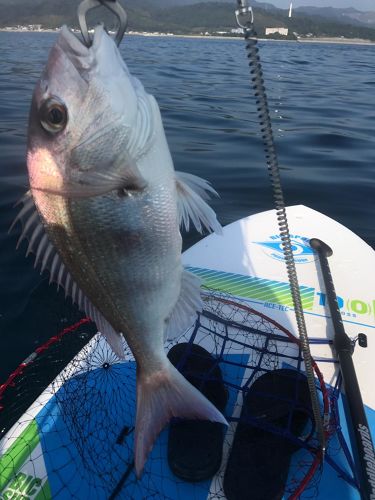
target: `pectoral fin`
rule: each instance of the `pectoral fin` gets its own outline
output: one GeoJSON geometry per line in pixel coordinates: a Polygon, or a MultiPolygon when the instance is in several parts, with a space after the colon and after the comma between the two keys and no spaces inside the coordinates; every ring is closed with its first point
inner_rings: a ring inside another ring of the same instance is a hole
{"type": "Polygon", "coordinates": [[[211,195],[219,196],[208,182],[194,175],[180,172],[176,172],[176,182],[178,197],[178,205],[180,220],[180,224],[188,231],[190,227],[190,220],[198,232],[203,233],[204,229],[218,234],[222,234],[222,228],[216,217],[215,213],[205,200],[209,200],[211,195]]]}

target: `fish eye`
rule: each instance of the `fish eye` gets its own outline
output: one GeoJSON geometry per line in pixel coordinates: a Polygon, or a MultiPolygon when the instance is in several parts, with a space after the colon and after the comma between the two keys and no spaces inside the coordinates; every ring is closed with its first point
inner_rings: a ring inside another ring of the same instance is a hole
{"type": "Polygon", "coordinates": [[[61,100],[56,97],[52,97],[43,102],[39,110],[39,115],[41,126],[48,132],[54,134],[58,133],[65,129],[68,121],[68,114],[67,109],[65,105],[61,100]]]}

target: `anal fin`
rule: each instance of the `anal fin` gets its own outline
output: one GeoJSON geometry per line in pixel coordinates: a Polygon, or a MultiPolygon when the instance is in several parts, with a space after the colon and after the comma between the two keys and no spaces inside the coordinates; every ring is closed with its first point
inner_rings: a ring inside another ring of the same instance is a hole
{"type": "Polygon", "coordinates": [[[180,295],[169,319],[165,335],[165,340],[174,340],[184,333],[194,322],[197,316],[197,312],[202,312],[203,304],[200,292],[201,281],[199,277],[185,270],[184,270],[182,274],[180,295]]]}

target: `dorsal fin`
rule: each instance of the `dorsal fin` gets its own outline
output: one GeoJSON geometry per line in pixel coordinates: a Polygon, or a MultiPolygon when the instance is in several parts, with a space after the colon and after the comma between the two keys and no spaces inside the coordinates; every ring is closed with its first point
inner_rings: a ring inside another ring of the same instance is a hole
{"type": "Polygon", "coordinates": [[[122,335],[116,332],[113,328],[86,296],[78,286],[67,269],[56,249],[50,241],[37,211],[32,197],[29,190],[20,201],[23,206],[11,226],[10,231],[13,229],[17,222],[21,222],[22,226],[22,230],[21,235],[17,243],[17,249],[23,240],[28,240],[29,242],[26,255],[33,253],[36,255],[34,268],[41,263],[41,275],[46,268],[50,274],[50,282],[56,282],[59,289],[60,285],[65,291],[65,297],[69,296],[79,309],[92,319],[96,324],[98,329],[106,338],[112,349],[120,358],[124,358],[124,348],[122,342],[122,335]]]}

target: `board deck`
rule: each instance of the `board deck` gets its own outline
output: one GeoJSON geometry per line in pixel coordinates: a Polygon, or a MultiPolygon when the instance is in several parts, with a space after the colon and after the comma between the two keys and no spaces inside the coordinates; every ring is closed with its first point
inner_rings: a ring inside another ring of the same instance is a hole
{"type": "MultiPolygon", "coordinates": [[[[306,322],[312,353],[328,385],[335,385],[338,369],[334,354],[327,340],[332,338],[333,332],[325,297],[325,291],[317,260],[308,243],[311,238],[320,238],[332,247],[333,253],[330,263],[345,327],[350,337],[354,338],[361,332],[368,336],[368,348],[356,347],[353,356],[371,430],[375,434],[375,392],[372,387],[372,365],[375,353],[375,292],[368,274],[375,268],[375,252],[355,234],[335,221],[305,206],[288,207],[288,217],[306,322]]],[[[77,491],[77,498],[105,498],[109,493],[91,488],[89,478],[74,479],[75,468],[82,458],[72,445],[69,433],[69,419],[61,417],[61,395],[68,394],[85,369],[86,360],[90,359],[91,376],[97,391],[104,382],[92,363],[96,352],[104,352],[109,349],[105,341],[98,335],[82,350],[0,442],[0,498],[16,498],[20,494],[25,498],[71,498],[62,491],[62,474],[70,479],[70,491],[77,491]]],[[[209,235],[184,253],[183,262],[188,269],[201,277],[204,286],[240,298],[262,313],[275,320],[294,334],[297,330],[274,210],[244,218],[225,227],[222,236],[209,235]]],[[[168,430],[163,430],[151,454],[150,461],[154,469],[153,488],[160,493],[155,498],[211,499],[224,498],[215,492],[222,491],[220,483],[230,440],[226,440],[222,469],[213,480],[195,485],[177,482],[168,468],[166,457],[168,430]],[[157,474],[162,466],[163,475],[157,474]]],[[[320,481],[318,498],[326,499],[335,497],[359,499],[358,491],[341,477],[329,464],[325,464],[320,481]]],[[[133,425],[135,410],[135,361],[129,356],[127,360],[116,365],[118,375],[126,378],[128,399],[127,414],[119,425],[133,425]]],[[[116,498],[146,498],[141,481],[137,487],[134,477],[130,489],[123,488],[116,498]]],[[[92,426],[100,419],[100,410],[89,400],[87,411],[91,412],[92,426]]],[[[116,390],[106,379],[106,396],[110,405],[116,390]]],[[[226,410],[228,415],[234,412],[236,396],[232,393],[226,410]]],[[[223,374],[226,381],[247,375],[230,372],[223,374]]],[[[348,434],[341,401],[340,412],[344,435],[348,434]]],[[[115,460],[124,460],[129,452],[121,448],[115,460]]],[[[109,437],[115,439],[120,429],[116,428],[109,437]]],[[[105,470],[105,455],[99,453],[105,470]]],[[[100,367],[102,356],[97,356],[97,367],[100,367]]],[[[83,405],[81,400],[69,404],[83,405]]],[[[234,432],[233,427],[228,430],[228,435],[234,432]]],[[[343,458],[342,469],[346,467],[343,458]]],[[[92,440],[91,447],[97,446],[92,440]]],[[[239,355],[234,352],[229,356],[239,355]]]]}
{"type": "MultiPolygon", "coordinates": [[[[333,249],[333,255],[329,260],[344,324],[348,335],[355,339],[360,332],[368,336],[368,348],[355,348],[354,361],[364,402],[370,409],[375,409],[375,394],[371,382],[372,365],[375,354],[375,299],[374,283],[370,278],[375,262],[375,251],[350,230],[332,219],[304,206],[293,206],[287,210],[290,231],[308,334],[310,339],[333,339],[333,333],[324,286],[317,255],[313,252],[308,243],[311,238],[320,238],[333,249]]],[[[292,332],[297,331],[292,301],[275,214],[273,210],[251,216],[226,226],[223,237],[213,234],[201,241],[184,253],[183,260],[184,264],[202,278],[204,285],[227,292],[247,300],[261,311],[278,321],[292,332]]],[[[328,345],[315,344],[311,346],[313,358],[332,360],[334,355],[328,345]]],[[[335,374],[334,364],[320,362],[326,381],[335,374]]]]}

